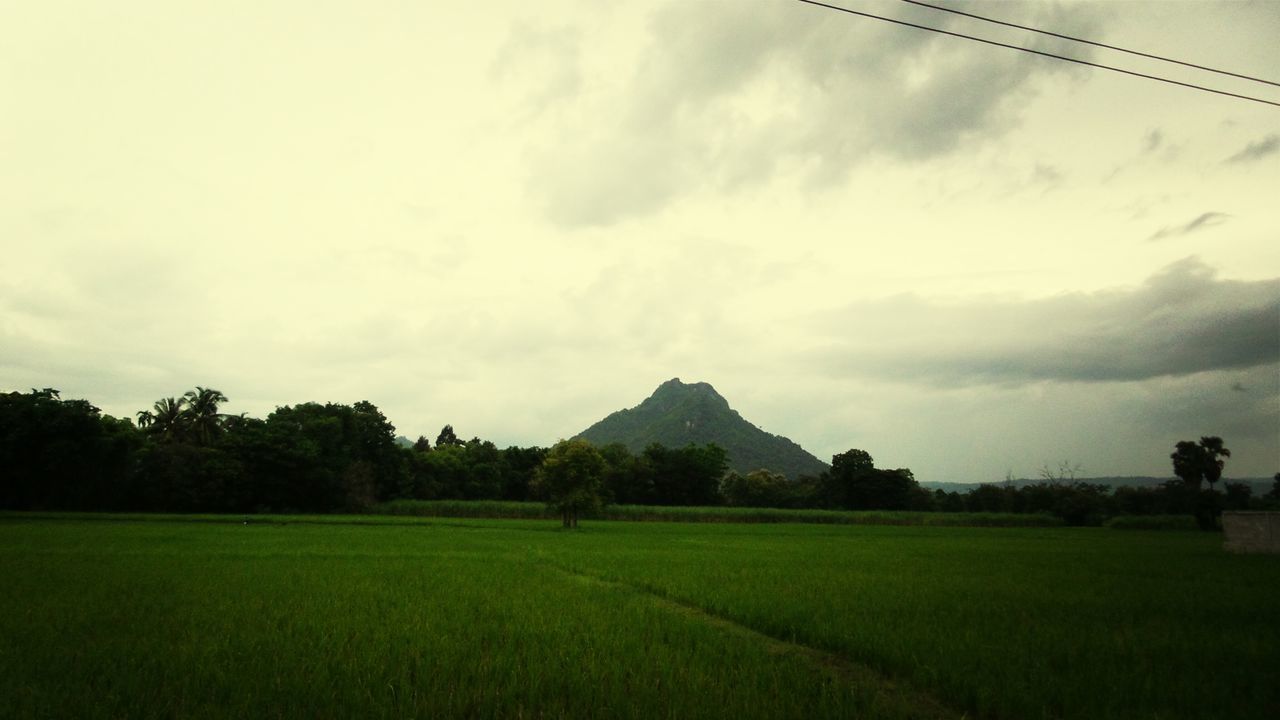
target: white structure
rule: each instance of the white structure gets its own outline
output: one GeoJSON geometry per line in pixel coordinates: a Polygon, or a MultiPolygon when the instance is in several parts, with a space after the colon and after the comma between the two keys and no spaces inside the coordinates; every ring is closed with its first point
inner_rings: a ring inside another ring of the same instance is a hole
{"type": "Polygon", "coordinates": [[[1222,514],[1222,523],[1224,534],[1224,550],[1234,552],[1280,553],[1280,512],[1236,511],[1227,511],[1222,514]]]}

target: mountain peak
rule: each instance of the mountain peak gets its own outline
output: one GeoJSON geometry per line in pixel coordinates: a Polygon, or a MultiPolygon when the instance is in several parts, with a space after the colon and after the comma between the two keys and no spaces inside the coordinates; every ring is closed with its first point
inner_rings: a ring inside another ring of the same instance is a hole
{"type": "Polygon", "coordinates": [[[740,416],[710,383],[702,382],[684,383],[677,377],[660,384],[651,395],[636,407],[615,412],[576,436],[600,445],[620,442],[637,454],[650,444],[657,443],[670,447],[682,447],[688,444],[716,443],[727,451],[731,469],[743,473],[762,468],[784,473],[793,480],[802,474],[815,475],[827,469],[827,465],[787,438],[767,433],[740,416]]]}
{"type": "Polygon", "coordinates": [[[704,382],[684,383],[678,378],[674,378],[659,385],[652,394],[641,406],[652,403],[665,407],[691,402],[695,403],[703,402],[729,409],[729,403],[714,388],[711,384],[704,382]]]}

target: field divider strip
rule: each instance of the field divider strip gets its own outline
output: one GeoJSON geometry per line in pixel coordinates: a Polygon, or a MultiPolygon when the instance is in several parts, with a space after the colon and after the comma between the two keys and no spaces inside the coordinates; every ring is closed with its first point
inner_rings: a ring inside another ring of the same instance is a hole
{"type": "Polygon", "coordinates": [[[259,526],[346,526],[369,527],[441,527],[499,531],[536,532],[562,532],[559,526],[548,523],[547,527],[505,527],[494,524],[472,524],[466,520],[487,520],[479,517],[350,515],[334,516],[319,515],[311,516],[292,516],[229,514],[221,515],[153,513],[110,513],[59,511],[0,511],[0,522],[45,522],[160,523],[259,526]]]}
{"type": "Polygon", "coordinates": [[[727,633],[751,639],[764,645],[770,653],[798,657],[806,661],[817,670],[851,685],[873,691],[877,696],[890,704],[909,709],[911,718],[966,718],[966,714],[944,704],[931,694],[900,682],[871,667],[835,653],[802,643],[769,634],[685,600],[662,594],[644,586],[588,573],[539,555],[536,561],[573,578],[603,586],[623,589],[646,597],[659,606],[678,614],[696,619],[727,633]]]}

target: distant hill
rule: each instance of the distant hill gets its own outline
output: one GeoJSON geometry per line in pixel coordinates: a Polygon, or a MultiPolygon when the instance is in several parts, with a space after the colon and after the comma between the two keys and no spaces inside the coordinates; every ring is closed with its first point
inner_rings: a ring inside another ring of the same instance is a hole
{"type": "MultiPolygon", "coordinates": [[[[1074,481],[1109,486],[1113,488],[1124,487],[1155,487],[1170,480],[1177,480],[1174,476],[1164,477],[1130,476],[1109,477],[1079,477],[1074,481]]],[[[929,490],[939,489],[949,492],[965,493],[978,487],[981,483],[968,483],[923,481],[919,484],[929,490]]],[[[1259,496],[1270,491],[1274,481],[1267,478],[1223,478],[1223,482],[1240,482],[1251,486],[1254,496],[1259,496]]],[[[992,481],[984,484],[1019,487],[1038,484],[1046,481],[1042,478],[1031,479],[1019,478],[1020,479],[992,481]]],[[[1223,490],[1223,483],[1218,483],[1217,490],[1223,490]]]]}
{"type": "Polygon", "coordinates": [[[634,408],[617,411],[575,436],[599,445],[622,443],[634,453],[640,453],[648,444],[657,443],[670,447],[682,447],[690,443],[699,444],[715,443],[726,450],[731,468],[741,473],[763,468],[782,473],[793,480],[802,475],[817,475],[830,467],[788,438],[768,433],[741,417],[710,384],[702,382],[686,384],[675,378],[660,385],[651,396],[634,408]]]}

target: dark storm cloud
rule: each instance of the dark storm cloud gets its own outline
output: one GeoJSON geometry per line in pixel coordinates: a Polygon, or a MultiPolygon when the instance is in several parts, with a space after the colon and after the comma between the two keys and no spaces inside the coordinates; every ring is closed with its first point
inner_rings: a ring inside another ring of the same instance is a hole
{"type": "Polygon", "coordinates": [[[1016,385],[1041,381],[1074,382],[1134,381],[1223,370],[1250,368],[1280,362],[1280,279],[1250,282],[1217,280],[1212,270],[1193,257],[1164,269],[1137,289],[1068,295],[1026,302],[996,301],[944,305],[909,296],[854,306],[830,319],[832,332],[850,339],[836,340],[821,367],[832,375],[863,374],[913,383],[953,386],[993,384],[1016,385]]]}
{"type": "Polygon", "coordinates": [[[1219,212],[1205,212],[1183,225],[1163,227],[1148,238],[1149,242],[1167,238],[1185,235],[1204,229],[1223,224],[1229,219],[1229,215],[1219,212]]]}
{"type": "MultiPolygon", "coordinates": [[[[531,179],[551,219],[561,225],[599,225],[658,211],[684,194],[702,188],[730,190],[768,182],[782,165],[804,167],[813,185],[842,183],[854,166],[872,156],[919,162],[999,136],[1017,124],[1020,101],[1032,94],[1032,79],[1045,74],[1074,71],[1066,64],[1041,61],[1023,54],[793,3],[673,3],[652,19],[650,44],[637,61],[631,79],[616,89],[617,101],[592,114],[582,127],[556,132],[557,141],[534,160],[531,179]]],[[[1043,22],[1066,31],[1088,34],[1095,26],[1087,10],[1019,4],[1009,10],[1037,15],[1015,19],[1043,22]]],[[[919,9],[899,10],[892,4],[875,6],[919,21],[919,9]]],[[[946,26],[952,18],[923,15],[929,25],[946,26]]],[[[1053,47],[1036,39],[1036,49],[1053,47]]]]}
{"type": "Polygon", "coordinates": [[[1227,163],[1239,163],[1256,161],[1280,151],[1280,135],[1270,134],[1263,139],[1250,143],[1243,149],[1226,160],[1227,163]]]}

